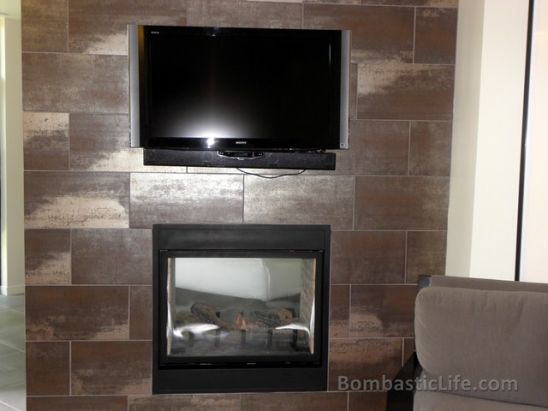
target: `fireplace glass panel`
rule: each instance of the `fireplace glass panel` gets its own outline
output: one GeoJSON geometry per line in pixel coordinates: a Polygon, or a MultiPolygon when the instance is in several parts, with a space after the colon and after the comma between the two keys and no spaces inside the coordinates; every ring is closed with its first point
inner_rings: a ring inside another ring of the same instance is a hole
{"type": "Polygon", "coordinates": [[[168,308],[166,333],[167,339],[167,356],[177,358],[186,357],[190,358],[221,357],[293,356],[314,353],[314,328],[316,259],[309,258],[189,257],[168,257],[168,279],[167,286],[168,308]]]}

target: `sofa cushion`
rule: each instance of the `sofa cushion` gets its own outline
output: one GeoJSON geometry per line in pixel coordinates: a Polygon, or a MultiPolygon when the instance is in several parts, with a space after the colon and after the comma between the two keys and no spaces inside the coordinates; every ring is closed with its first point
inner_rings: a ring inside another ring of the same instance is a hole
{"type": "Polygon", "coordinates": [[[416,392],[414,399],[413,411],[546,411],[546,408],[520,404],[481,399],[436,392],[416,392]]]}
{"type": "Polygon", "coordinates": [[[472,387],[480,388],[481,380],[490,381],[500,385],[512,380],[517,381],[517,388],[509,386],[506,390],[465,389],[460,385],[451,391],[467,396],[548,407],[548,294],[533,292],[478,290],[442,287],[428,287],[420,291],[416,298],[415,326],[417,355],[427,378],[444,378],[446,384],[456,376],[463,380],[469,380],[472,387]]]}

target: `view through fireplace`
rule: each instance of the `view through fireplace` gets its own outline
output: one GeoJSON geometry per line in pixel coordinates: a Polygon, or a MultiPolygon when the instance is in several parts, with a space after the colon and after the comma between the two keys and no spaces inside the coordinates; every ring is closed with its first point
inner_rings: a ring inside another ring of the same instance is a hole
{"type": "Polygon", "coordinates": [[[153,229],[154,241],[154,355],[153,389],[155,393],[314,390],[325,390],[327,385],[327,351],[330,230],[328,226],[250,225],[155,225],[153,229]]]}

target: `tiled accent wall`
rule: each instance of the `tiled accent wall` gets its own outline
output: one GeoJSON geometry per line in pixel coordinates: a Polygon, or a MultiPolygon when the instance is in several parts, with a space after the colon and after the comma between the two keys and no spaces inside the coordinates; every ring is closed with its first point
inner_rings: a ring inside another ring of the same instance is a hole
{"type": "Polygon", "coordinates": [[[394,374],[413,348],[413,304],[418,274],[444,274],[457,0],[301,0],[259,1],[229,0],[23,0],[23,42],[27,318],[29,410],[311,410],[383,410],[384,394],[336,392],[336,377],[368,378],[394,374]],[[338,169],[333,172],[307,172],[302,176],[265,180],[228,169],[143,167],[141,149],[128,149],[128,85],[126,23],[276,27],[341,28],[353,30],[351,102],[351,150],[338,153],[338,169]],[[151,225],[155,223],[324,223],[333,226],[330,338],[330,393],[151,396],[151,225]]]}

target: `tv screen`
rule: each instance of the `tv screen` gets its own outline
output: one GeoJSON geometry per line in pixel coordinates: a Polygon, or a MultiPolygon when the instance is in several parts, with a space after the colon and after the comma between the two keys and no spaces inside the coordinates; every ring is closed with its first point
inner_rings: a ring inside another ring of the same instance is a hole
{"type": "Polygon", "coordinates": [[[138,89],[132,81],[132,121],[139,119],[139,145],[146,148],[168,148],[193,150],[244,151],[248,150],[281,151],[292,150],[299,151],[347,148],[348,54],[345,47],[346,36],[343,31],[330,30],[257,29],[235,28],[137,26],[135,30],[135,40],[138,45],[138,59],[130,54],[133,74],[138,70],[138,89]]]}

